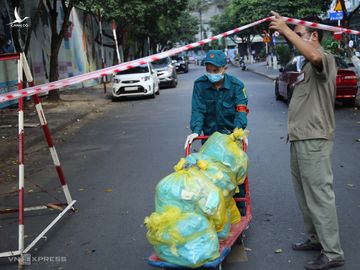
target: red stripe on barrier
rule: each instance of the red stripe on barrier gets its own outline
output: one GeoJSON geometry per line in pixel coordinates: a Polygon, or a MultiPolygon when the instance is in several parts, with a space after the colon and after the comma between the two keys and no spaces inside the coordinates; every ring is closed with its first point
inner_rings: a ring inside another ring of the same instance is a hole
{"type": "Polygon", "coordinates": [[[19,195],[18,193],[19,197],[18,199],[19,207],[19,225],[24,225],[24,189],[23,187],[19,189],[19,195]]]}
{"type": "Polygon", "coordinates": [[[309,26],[313,27],[317,27],[319,25],[317,23],[313,23],[309,26]]]}
{"type": "Polygon", "coordinates": [[[107,76],[107,74],[106,73],[102,73],[102,74],[99,75],[103,77],[107,76]]]}
{"type": "Polygon", "coordinates": [[[40,103],[40,99],[38,95],[36,93],[33,97],[33,99],[36,105],[40,103]]]}
{"type": "Polygon", "coordinates": [[[148,62],[144,61],[139,61],[139,64],[142,65],[146,64],[148,62]]]}
{"type": "Polygon", "coordinates": [[[62,169],[61,166],[56,166],[56,170],[58,174],[60,181],[63,186],[66,185],[65,177],[62,169]]]}
{"type": "Polygon", "coordinates": [[[23,131],[21,132],[20,132],[18,136],[19,152],[19,164],[24,164],[24,131],[23,131]]]}
{"type": "MultiPolygon", "coordinates": [[[[45,136],[47,142],[49,147],[53,147],[54,146],[50,131],[50,130],[47,123],[46,123],[42,126],[43,128],[43,129],[45,136]]],[[[41,113],[41,117],[43,117],[44,122],[45,120],[45,119],[43,111],[41,113]]]]}
{"type": "Polygon", "coordinates": [[[117,73],[121,71],[120,69],[116,69],[115,68],[114,73],[117,73]]]}

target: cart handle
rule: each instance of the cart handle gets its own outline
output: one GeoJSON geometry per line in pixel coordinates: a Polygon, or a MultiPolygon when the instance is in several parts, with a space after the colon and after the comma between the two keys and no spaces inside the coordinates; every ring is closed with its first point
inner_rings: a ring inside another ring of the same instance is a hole
{"type": "MultiPolygon", "coordinates": [[[[188,144],[186,148],[185,155],[186,156],[188,156],[190,154],[191,150],[191,148],[192,142],[188,144]]],[[[194,137],[193,142],[199,140],[207,139],[210,137],[208,136],[199,136],[195,138],[194,137]]]]}
{"type": "MultiPolygon", "coordinates": [[[[190,155],[192,142],[188,144],[186,148],[185,155],[186,156],[190,155]]],[[[199,136],[195,138],[194,137],[193,142],[199,140],[207,139],[211,136],[199,136]]],[[[244,140],[243,141],[243,150],[246,154],[247,150],[247,146],[244,140]]]]}

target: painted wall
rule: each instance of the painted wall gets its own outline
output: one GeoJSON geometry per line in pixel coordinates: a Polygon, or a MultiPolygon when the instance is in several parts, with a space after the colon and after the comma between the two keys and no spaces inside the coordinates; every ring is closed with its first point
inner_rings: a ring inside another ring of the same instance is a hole
{"type": "MultiPolygon", "coordinates": [[[[58,70],[60,79],[70,77],[99,69],[102,67],[101,52],[101,46],[95,41],[99,31],[98,23],[93,16],[81,9],[74,8],[70,15],[71,26],[69,28],[60,50],[58,58],[59,66],[58,70]]],[[[50,18],[47,9],[39,19],[39,22],[33,30],[28,53],[28,59],[36,84],[42,84],[48,82],[50,62],[51,35],[50,26],[50,18]]],[[[12,39],[9,23],[14,19],[13,11],[11,7],[10,1],[1,0],[6,4],[0,6],[0,53],[13,52],[12,39]]],[[[17,72],[13,70],[14,66],[9,63],[0,61],[0,93],[7,92],[13,90],[17,79],[17,72]]],[[[34,16],[39,0],[32,0],[24,2],[26,6],[20,7],[20,18],[27,16],[31,18],[25,21],[27,25],[31,25],[31,20],[34,16]]],[[[105,61],[106,66],[112,65],[113,61],[113,48],[104,47],[105,61]]],[[[63,12],[60,1],[58,4],[58,30],[62,22],[63,12]]],[[[75,86],[76,87],[91,86],[97,84],[99,80],[91,80],[75,86]]],[[[25,35],[29,28],[26,27],[18,28],[22,38],[25,39],[25,35]]],[[[111,24],[103,24],[104,30],[111,34],[111,24]]],[[[114,42],[104,36],[104,43],[111,44],[114,42]]],[[[5,103],[0,105],[0,108],[10,105],[5,103]]]]}

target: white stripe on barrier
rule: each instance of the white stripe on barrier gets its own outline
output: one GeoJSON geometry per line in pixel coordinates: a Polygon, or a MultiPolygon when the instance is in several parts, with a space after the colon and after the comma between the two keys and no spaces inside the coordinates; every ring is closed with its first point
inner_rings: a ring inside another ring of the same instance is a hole
{"type": "MultiPolygon", "coordinates": [[[[151,62],[186,51],[224,37],[241,31],[254,26],[270,20],[273,17],[269,17],[262,19],[246,25],[200,41],[196,42],[177,48],[172,49],[168,51],[149,56],[110,67],[64,79],[54,82],[50,82],[39,86],[29,87],[18,92],[14,91],[0,95],[0,103],[1,103],[36,94],[45,93],[52,90],[76,84],[88,80],[110,75],[114,73],[135,67],[148,62],[151,62]]],[[[305,21],[286,17],[282,17],[284,21],[290,24],[305,25],[309,27],[321,29],[334,32],[337,31],[353,34],[360,35],[359,31],[338,27],[331,26],[315,23],[305,21]]]]}
{"type": "Polygon", "coordinates": [[[69,205],[72,200],[72,198],[68,187],[67,184],[66,184],[62,186],[66,199],[66,200],[69,205]]]}
{"type": "Polygon", "coordinates": [[[19,164],[19,189],[24,188],[24,164],[19,164]]]}
{"type": "Polygon", "coordinates": [[[18,134],[20,135],[24,130],[24,112],[22,111],[18,111],[18,134]]]}
{"type": "Polygon", "coordinates": [[[39,103],[35,105],[37,111],[38,117],[42,126],[43,126],[47,123],[46,120],[45,115],[44,115],[41,103],[39,103]]]}
{"type": "Polygon", "coordinates": [[[50,152],[55,166],[60,166],[60,163],[56,150],[54,146],[53,147],[49,147],[50,152]]]}
{"type": "Polygon", "coordinates": [[[23,224],[19,224],[19,236],[18,234],[19,240],[18,238],[19,249],[20,253],[22,253],[24,249],[24,226],[23,224]]]}

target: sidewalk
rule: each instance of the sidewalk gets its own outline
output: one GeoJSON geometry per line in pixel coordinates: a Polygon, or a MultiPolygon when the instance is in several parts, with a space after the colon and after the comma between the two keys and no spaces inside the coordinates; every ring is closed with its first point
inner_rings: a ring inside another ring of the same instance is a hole
{"type": "Polygon", "coordinates": [[[248,70],[258,74],[266,77],[272,80],[275,80],[279,75],[279,71],[277,70],[275,70],[271,67],[266,66],[266,62],[258,62],[256,63],[247,65],[247,68],[248,70]]]}
{"type": "MultiPolygon", "coordinates": [[[[45,114],[51,133],[53,134],[71,124],[79,121],[91,112],[97,113],[102,111],[102,107],[111,101],[104,92],[102,84],[94,87],[70,90],[65,90],[61,92],[61,101],[57,103],[51,103],[44,101],[42,103],[45,114]]],[[[6,163],[7,159],[18,156],[18,142],[17,138],[18,134],[18,125],[17,104],[16,107],[3,109],[0,110],[0,163],[6,163]]],[[[25,127],[24,131],[25,137],[25,148],[29,147],[37,143],[42,142],[46,143],[33,101],[32,100],[25,103],[24,116],[25,127]]],[[[109,84],[107,87],[107,93],[111,92],[109,84]]]]}

